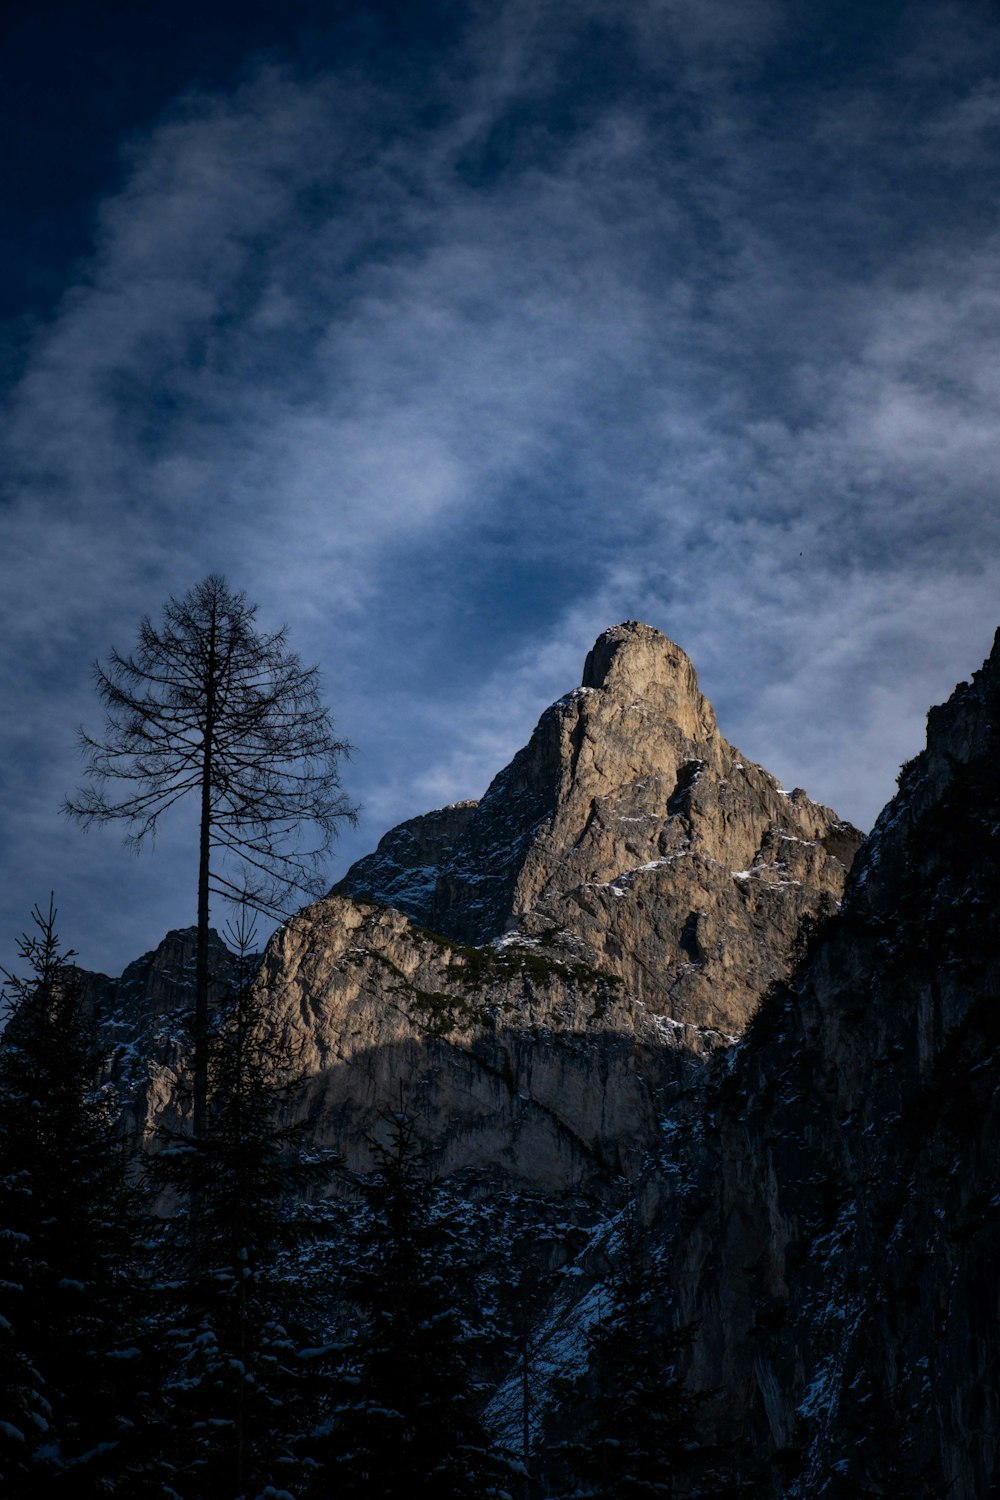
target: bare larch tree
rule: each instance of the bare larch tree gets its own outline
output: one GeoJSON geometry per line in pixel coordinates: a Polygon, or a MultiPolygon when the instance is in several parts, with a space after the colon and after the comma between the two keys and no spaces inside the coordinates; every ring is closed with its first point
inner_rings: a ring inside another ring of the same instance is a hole
{"type": "Polygon", "coordinates": [[[64,807],[84,825],[120,821],[127,825],[126,842],[138,848],[155,832],[162,815],[183,798],[196,794],[200,802],[194,1043],[193,1132],[201,1137],[206,1121],[209,1005],[208,933],[210,895],[215,894],[281,919],[295,893],[322,894],[321,867],[340,824],[356,815],[341,789],[338,764],[351,747],[334,737],[331,715],[320,701],[317,668],[305,668],[286,645],[286,629],[268,635],[255,627],[256,608],[242,592],[233,594],[222,576],[212,574],[179,599],[169,598],[158,627],[146,616],[140,623],[137,649],[127,656],[112,649],[107,664],[95,663],[96,686],[107,711],[103,737],[80,733],[91,783],[64,807]]]}

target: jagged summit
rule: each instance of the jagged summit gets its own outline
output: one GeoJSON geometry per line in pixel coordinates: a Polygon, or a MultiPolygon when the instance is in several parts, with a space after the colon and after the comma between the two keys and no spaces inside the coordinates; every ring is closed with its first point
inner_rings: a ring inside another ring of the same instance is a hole
{"type": "Polygon", "coordinates": [[[442,810],[391,829],[375,852],[350,869],[334,893],[394,906],[411,920],[456,942],[482,944],[515,938],[587,963],[622,980],[643,1003],[680,1022],[738,1032],[769,981],[782,971],[802,918],[835,905],[862,835],[800,792],[788,795],[768,772],[750,762],[723,738],[687,654],[653,627],[631,620],[604,631],[587,656],[582,684],[544,712],[529,742],[496,777],[480,801],[442,810]]]}
{"type": "MultiPolygon", "coordinates": [[[[997,1266],[1000,1249],[1000,1042],[996,932],[1000,891],[1000,636],[985,666],[928,717],[927,746],[901,772],[899,789],[854,864],[842,910],[796,955],[799,919],[833,910],[860,834],[744,758],[718,733],[683,729],[657,675],[672,655],[675,684],[691,664],[658,633],[631,622],[603,634],[589,660],[585,683],[545,711],[531,740],[481,799],[400,824],[349,874],[358,889],[306,907],[271,939],[260,974],[276,1056],[292,1058],[305,1086],[293,1108],[315,1144],[335,1147],[353,1172],[367,1171],[382,1112],[405,1092],[434,1151],[434,1170],[493,1214],[491,1238],[533,1269],[568,1265],[547,1318],[531,1327],[530,1371],[520,1360],[490,1410],[517,1446],[527,1403],[539,1423],[579,1367],[619,1232],[616,1223],[590,1237],[591,1204],[617,1201],[626,1176],[666,1290],[650,1304],[650,1326],[691,1329],[677,1372],[709,1397],[701,1420],[761,1500],[801,1500],[802,1495],[993,1497],[1000,1477],[997,1266]],[[759,1012],[739,1047],[725,1048],[759,1000],[759,1012]],[[446,935],[485,932],[480,947],[446,935]]],[[[119,1009],[102,1020],[116,1051],[116,1076],[131,1086],[136,1131],[176,1119],[186,1096],[188,1058],[172,1022],[192,934],[177,932],[110,986],[119,1009]]]]}
{"type": "Polygon", "coordinates": [[[655,628],[638,621],[630,620],[603,631],[586,657],[581,686],[632,696],[658,705],[663,713],[694,739],[708,738],[718,731],[712,706],[699,690],[696,671],[684,651],[655,628]]]}
{"type": "MultiPolygon", "coordinates": [[[[631,1171],[658,1142],[662,1102],[710,1054],[739,1034],[772,981],[789,973],[802,920],[835,908],[861,835],[800,793],[789,794],[724,740],[683,653],[650,628],[626,624],[603,634],[590,660],[589,684],[571,691],[543,713],[528,743],[495,778],[481,800],[413,818],[389,832],[328,898],[304,909],[271,939],[258,981],[268,994],[274,1042],[308,1080],[297,1106],[317,1143],[335,1146],[354,1170],[369,1170],[371,1135],[401,1084],[418,1104],[441,1169],[548,1192],[603,1191],[610,1177],[631,1171]]],[[[150,1122],[172,1118],[183,1090],[184,1054],[155,1017],[140,1052],[161,1061],[136,1095],[150,1122]]]]}
{"type": "Polygon", "coordinates": [[[303,1108],[319,1138],[364,1171],[380,1110],[404,1080],[440,1150],[440,1168],[560,1191],[630,1170],[657,1141],[659,1101],[707,1056],[740,1034],[771,982],[789,974],[802,921],[835,909],[861,835],[800,792],[788,793],[724,739],[684,652],[649,626],[630,621],[602,633],[588,659],[584,682],[544,711],[529,741],[493,781],[481,799],[406,820],[349,871],[327,899],[307,908],[271,939],[260,980],[275,999],[274,1025],[310,1079],[303,1108]]]}

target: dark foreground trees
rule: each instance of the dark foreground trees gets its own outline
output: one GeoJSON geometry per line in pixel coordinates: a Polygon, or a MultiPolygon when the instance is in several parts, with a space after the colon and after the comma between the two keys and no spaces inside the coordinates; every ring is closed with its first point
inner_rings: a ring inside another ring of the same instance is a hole
{"type": "Polygon", "coordinates": [[[475,1291],[459,1227],[445,1214],[411,1115],[401,1109],[386,1116],[388,1139],[375,1147],[376,1172],[357,1183],[367,1208],[360,1257],[346,1280],[347,1293],[363,1315],[362,1327],[339,1374],[340,1397],[330,1414],[318,1452],[326,1470],[316,1494],[384,1500],[484,1500],[511,1495],[511,1469],[496,1452],[480,1420],[475,1370],[483,1333],[478,1327],[475,1291]]]}
{"type": "Polygon", "coordinates": [[[477,1500],[534,1494],[625,1500],[731,1494],[697,1431],[703,1398],[688,1391],[680,1376],[687,1332],[670,1330],[664,1286],[632,1216],[623,1216],[606,1305],[588,1339],[588,1372],[564,1388],[563,1412],[535,1460],[551,1482],[542,1488],[496,1451],[482,1422],[483,1378],[496,1375],[504,1341],[482,1316],[484,1281],[471,1250],[467,1215],[434,1182],[412,1118],[402,1107],[389,1117],[372,1175],[354,1180],[361,1210],[353,1232],[325,1251],[330,1297],[319,1308],[306,1297],[316,1280],[297,1253],[303,1194],[331,1165],[308,1158],[286,1118],[288,1068],[268,1026],[264,994],[239,984],[211,1040],[208,1059],[209,1109],[203,1136],[164,1137],[148,1176],[161,1189],[175,1189],[181,1212],[159,1235],[136,1219],[115,1121],[115,1100],[97,1086],[102,1060],[74,971],[59,949],[51,910],[21,944],[31,975],[13,986],[11,1019],[0,1041],[0,1489],[17,1500],[49,1493],[79,1500],[105,1495],[182,1500],[328,1499],[477,1500]]]}
{"type": "Polygon", "coordinates": [[[317,893],[316,874],[341,821],[355,816],[340,787],[339,762],[350,747],[335,738],[330,714],[320,701],[317,668],[306,668],[287,647],[285,629],[269,634],[256,628],[256,606],[213,574],[180,598],[167,600],[159,626],[143,618],[135,651],[125,655],[113,649],[106,665],[95,665],[96,685],[107,712],[103,736],[81,735],[92,785],[66,803],[66,810],[85,824],[121,821],[136,848],[154,833],[163,814],[184,797],[197,797],[200,809],[197,896],[197,939],[194,1035],[194,1135],[204,1130],[207,1093],[208,973],[209,901],[213,893],[280,917],[292,892],[317,893]]]}
{"type": "Polygon", "coordinates": [[[283,1257],[303,1240],[303,1195],[330,1176],[330,1157],[305,1148],[302,1123],[282,1123],[296,1086],[284,1064],[283,1051],[268,1030],[265,998],[251,983],[252,929],[245,925],[236,935],[239,950],[238,983],[208,1052],[209,1105],[204,1133],[198,1139],[164,1132],[161,1149],[148,1159],[148,1176],[157,1186],[177,1189],[183,1203],[197,1202],[197,1214],[182,1212],[168,1225],[162,1300],[170,1315],[164,1329],[164,1386],[175,1437],[162,1465],[171,1492],[188,1500],[301,1492],[301,1436],[317,1419],[320,1394],[306,1353],[310,1344],[293,1259],[283,1257]]]}
{"type": "Polygon", "coordinates": [[[10,1013],[0,1041],[0,1489],[9,1497],[53,1494],[80,1497],[117,1492],[138,1497],[153,1493],[148,1440],[156,1428],[158,1368],[151,1359],[139,1270],[142,1226],[127,1179],[127,1159],[116,1129],[117,1101],[99,1086],[102,1059],[70,953],[61,953],[52,906],[33,912],[35,931],[22,937],[19,950],[30,972],[4,986],[10,1013]]]}
{"type": "Polygon", "coordinates": [[[703,1443],[701,1415],[708,1396],[688,1388],[680,1368],[694,1331],[690,1326],[674,1327],[669,1323],[666,1279],[640,1222],[634,1201],[618,1216],[605,1304],[587,1336],[587,1367],[579,1377],[563,1384],[561,1418],[554,1424],[564,1432],[550,1444],[555,1480],[546,1493],[581,1500],[644,1500],[677,1496],[732,1497],[740,1492],[726,1471],[723,1455],[703,1443]]]}

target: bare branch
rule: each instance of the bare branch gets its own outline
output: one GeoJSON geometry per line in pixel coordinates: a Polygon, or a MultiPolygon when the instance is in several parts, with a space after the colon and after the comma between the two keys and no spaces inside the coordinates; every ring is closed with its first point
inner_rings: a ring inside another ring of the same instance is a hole
{"type": "Polygon", "coordinates": [[[305,667],[287,647],[285,628],[267,635],[256,628],[256,610],[243,593],[233,593],[220,575],[210,575],[181,598],[168,599],[157,626],[147,616],[140,622],[137,645],[128,655],[113,648],[104,664],[94,664],[95,685],[106,712],[103,736],[79,733],[89,785],[65,803],[64,810],[82,824],[122,822],[127,842],[137,849],[156,832],[160,820],[180,799],[197,794],[201,813],[199,849],[195,1112],[198,1116],[198,1048],[207,1028],[207,947],[209,892],[280,918],[296,892],[314,894],[322,887],[322,864],[342,821],[354,822],[356,813],[341,789],[338,763],[351,752],[348,743],[335,737],[330,713],[321,703],[317,668],[305,667]],[[242,884],[220,874],[215,857],[233,859],[242,871],[242,884]],[[119,783],[120,796],[110,795],[111,783],[119,783]]]}

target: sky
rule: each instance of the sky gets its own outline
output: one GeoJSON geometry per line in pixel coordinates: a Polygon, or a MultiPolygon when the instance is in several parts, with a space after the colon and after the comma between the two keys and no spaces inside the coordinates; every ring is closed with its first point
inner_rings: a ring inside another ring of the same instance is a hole
{"type": "Polygon", "coordinates": [[[133,646],[140,617],[220,571],[321,677],[339,734],[355,746],[343,783],[363,811],[334,852],[330,884],[399,819],[482,792],[552,702],[579,682],[586,651],[605,626],[632,617],[655,625],[689,652],[726,737],[780,778],[867,828],[892,793],[899,764],[922,746],[926,711],[982,663],[1000,620],[1000,16],[979,0],[615,0],[362,3],[9,0],[0,23],[0,82],[7,105],[0,148],[0,666],[6,710],[0,722],[0,963],[53,890],[63,939],[86,966],[113,973],[195,916],[194,810],[182,809],[141,856],[124,849],[116,829],[82,830],[59,811],[82,781],[78,729],[101,730],[92,663],[133,646]]]}

